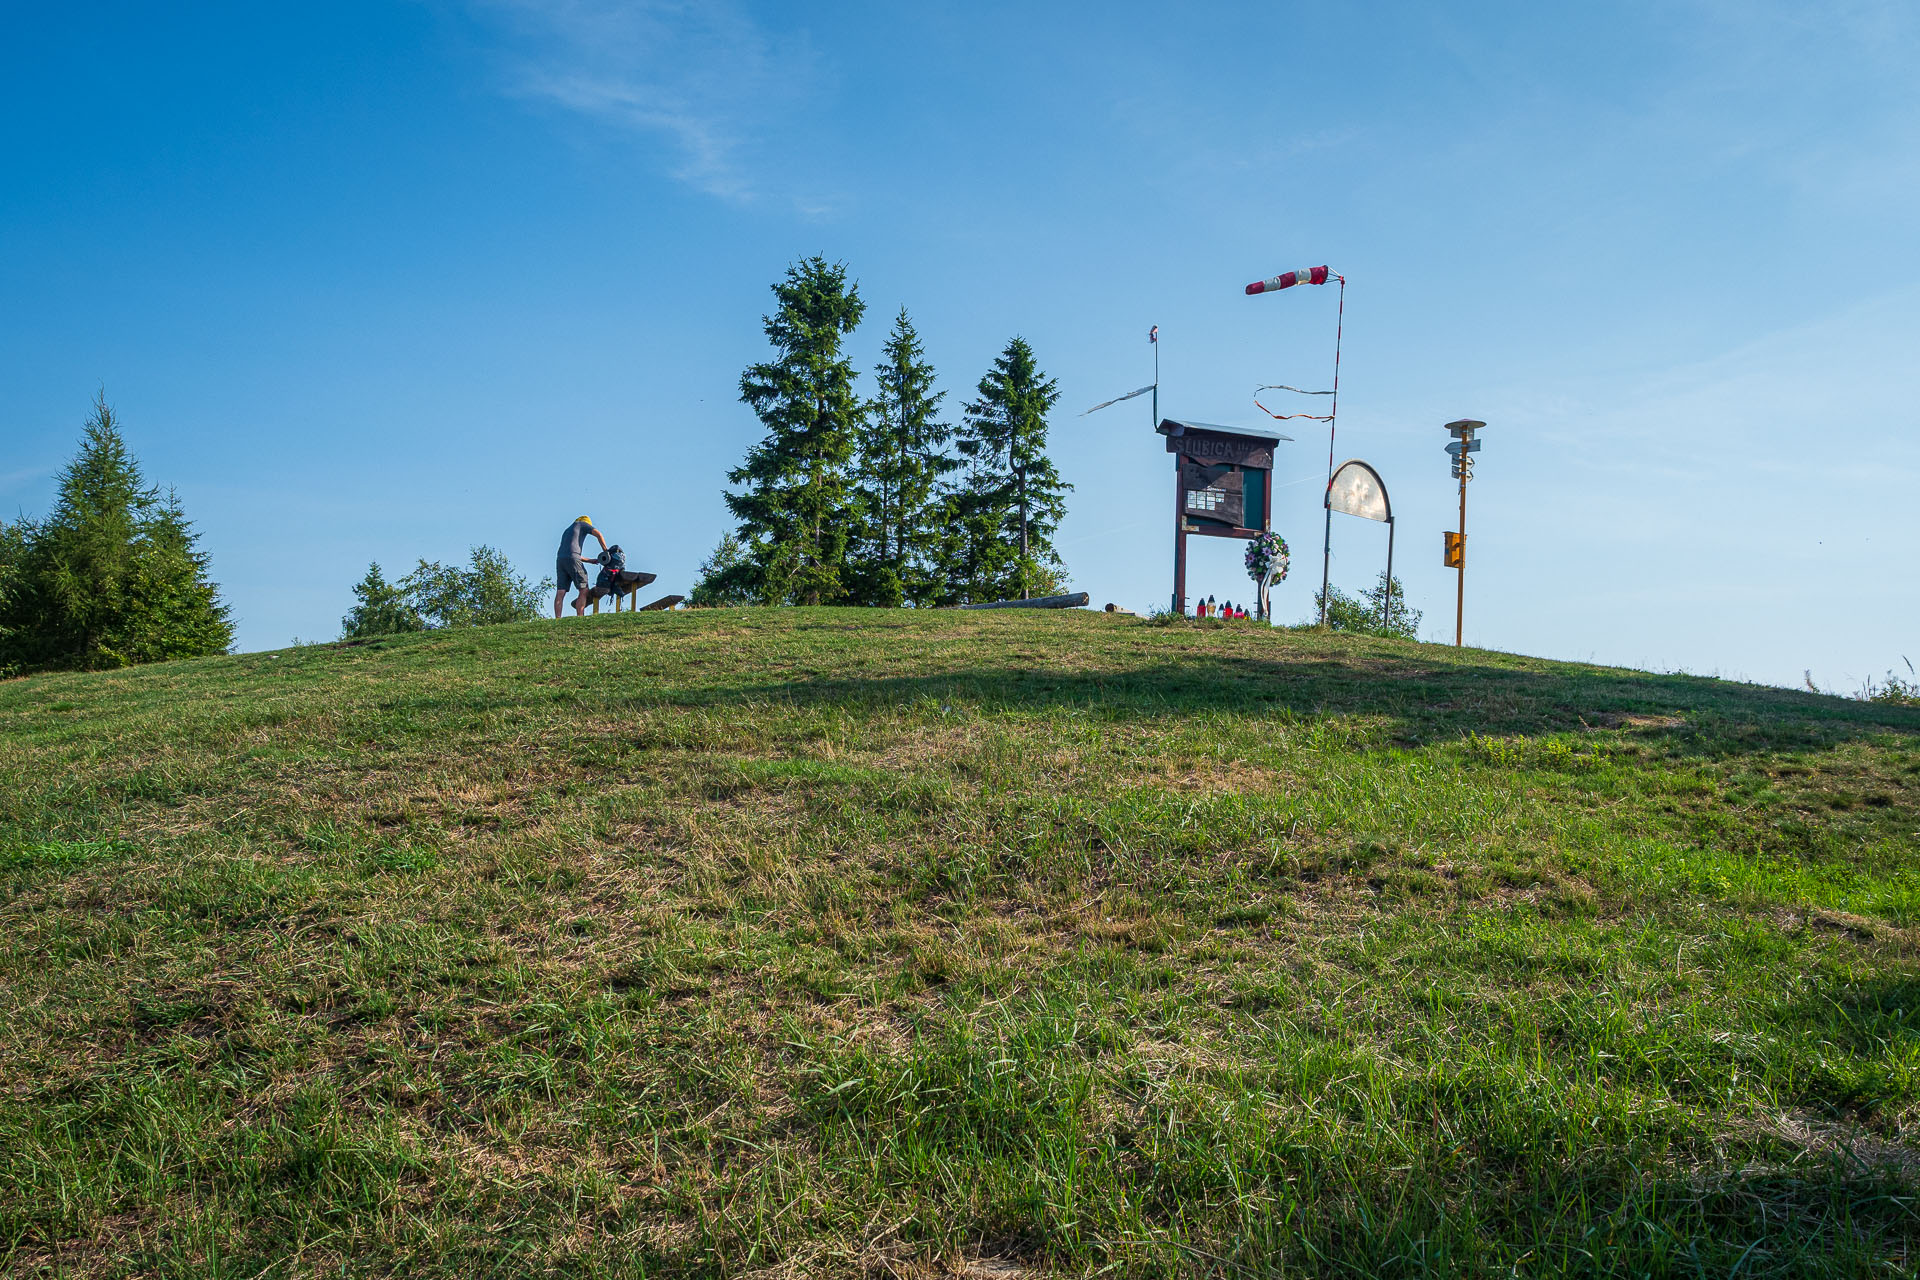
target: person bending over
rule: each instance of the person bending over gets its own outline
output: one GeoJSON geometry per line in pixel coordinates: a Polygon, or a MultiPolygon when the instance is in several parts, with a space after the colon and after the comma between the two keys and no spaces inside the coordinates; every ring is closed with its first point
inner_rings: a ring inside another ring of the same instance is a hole
{"type": "Polygon", "coordinates": [[[562,608],[569,585],[579,591],[573,605],[575,616],[583,615],[588,602],[589,580],[583,556],[584,541],[590,536],[599,541],[603,554],[607,547],[607,541],[593,525],[589,516],[577,516],[563,534],[558,551],[556,566],[557,587],[553,607],[555,619],[562,617],[562,608]]]}

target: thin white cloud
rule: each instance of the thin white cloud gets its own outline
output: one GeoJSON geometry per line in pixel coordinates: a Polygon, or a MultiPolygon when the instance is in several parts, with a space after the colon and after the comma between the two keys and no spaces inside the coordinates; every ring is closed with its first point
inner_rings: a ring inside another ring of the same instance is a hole
{"type": "Polygon", "coordinates": [[[670,176],[712,196],[743,203],[770,193],[767,156],[784,124],[799,109],[814,79],[815,60],[803,36],[773,34],[726,0],[476,0],[476,11],[501,23],[509,40],[508,91],[665,142],[672,154],[670,176]]]}
{"type": "Polygon", "coordinates": [[[32,481],[36,481],[53,474],[59,468],[57,463],[50,462],[38,466],[4,472],[0,472],[0,493],[7,493],[32,481]]]}

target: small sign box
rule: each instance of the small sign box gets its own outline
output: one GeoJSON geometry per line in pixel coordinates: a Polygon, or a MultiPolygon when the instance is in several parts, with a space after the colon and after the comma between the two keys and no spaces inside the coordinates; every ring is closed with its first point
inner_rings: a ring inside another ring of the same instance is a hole
{"type": "Polygon", "coordinates": [[[1464,534],[1453,531],[1444,531],[1443,567],[1456,569],[1461,567],[1463,563],[1464,534]]]}

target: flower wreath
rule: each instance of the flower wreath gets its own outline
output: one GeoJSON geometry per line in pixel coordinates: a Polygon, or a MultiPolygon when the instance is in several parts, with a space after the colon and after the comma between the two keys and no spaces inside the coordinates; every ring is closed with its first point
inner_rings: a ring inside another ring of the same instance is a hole
{"type": "Polygon", "coordinates": [[[1288,572],[1290,560],[1289,548],[1285,540],[1275,532],[1267,531],[1250,540],[1245,553],[1244,562],[1249,576],[1257,582],[1270,577],[1273,582],[1284,581],[1288,572]]]}

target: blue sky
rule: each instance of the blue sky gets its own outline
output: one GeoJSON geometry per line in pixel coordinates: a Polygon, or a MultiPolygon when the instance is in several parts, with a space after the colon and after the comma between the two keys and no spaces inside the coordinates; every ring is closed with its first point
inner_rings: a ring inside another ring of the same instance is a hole
{"type": "MultiPolygon", "coordinates": [[[[1081,419],[1078,410],[1150,380],[1149,325],[1161,326],[1163,413],[1258,428],[1255,385],[1325,383],[1334,333],[1331,288],[1245,298],[1246,281],[1322,261],[1349,277],[1338,450],[1381,469],[1400,517],[1396,563],[1430,638],[1451,638],[1453,578],[1438,562],[1454,508],[1441,424],[1468,415],[1490,423],[1470,501],[1469,643],[1559,657],[1848,688],[1920,654],[1916,413],[1920,400],[1920,11],[1906,3],[1423,4],[798,6],[351,1],[319,5],[8,5],[0,70],[0,511],[43,513],[95,392],[104,386],[152,480],[178,487],[251,649],[332,636],[370,559],[396,570],[490,542],[541,576],[565,520],[584,510],[676,590],[725,529],[724,472],[759,434],[736,379],[765,349],[758,321],[786,264],[814,252],[848,262],[871,309],[853,349],[870,370],[892,314],[910,308],[955,410],[1010,335],[1025,335],[1064,393],[1052,444],[1073,493],[1060,545],[1076,586],[1137,609],[1164,603],[1170,581],[1169,466],[1142,400],[1081,419]]],[[[1296,555],[1276,608],[1304,618],[1318,577],[1325,434],[1299,422],[1281,456],[1275,517],[1296,555]]],[[[1336,516],[1334,581],[1358,589],[1382,567],[1384,530],[1336,516]]],[[[1220,596],[1243,594],[1236,544],[1199,542],[1190,582],[1220,596]]]]}

